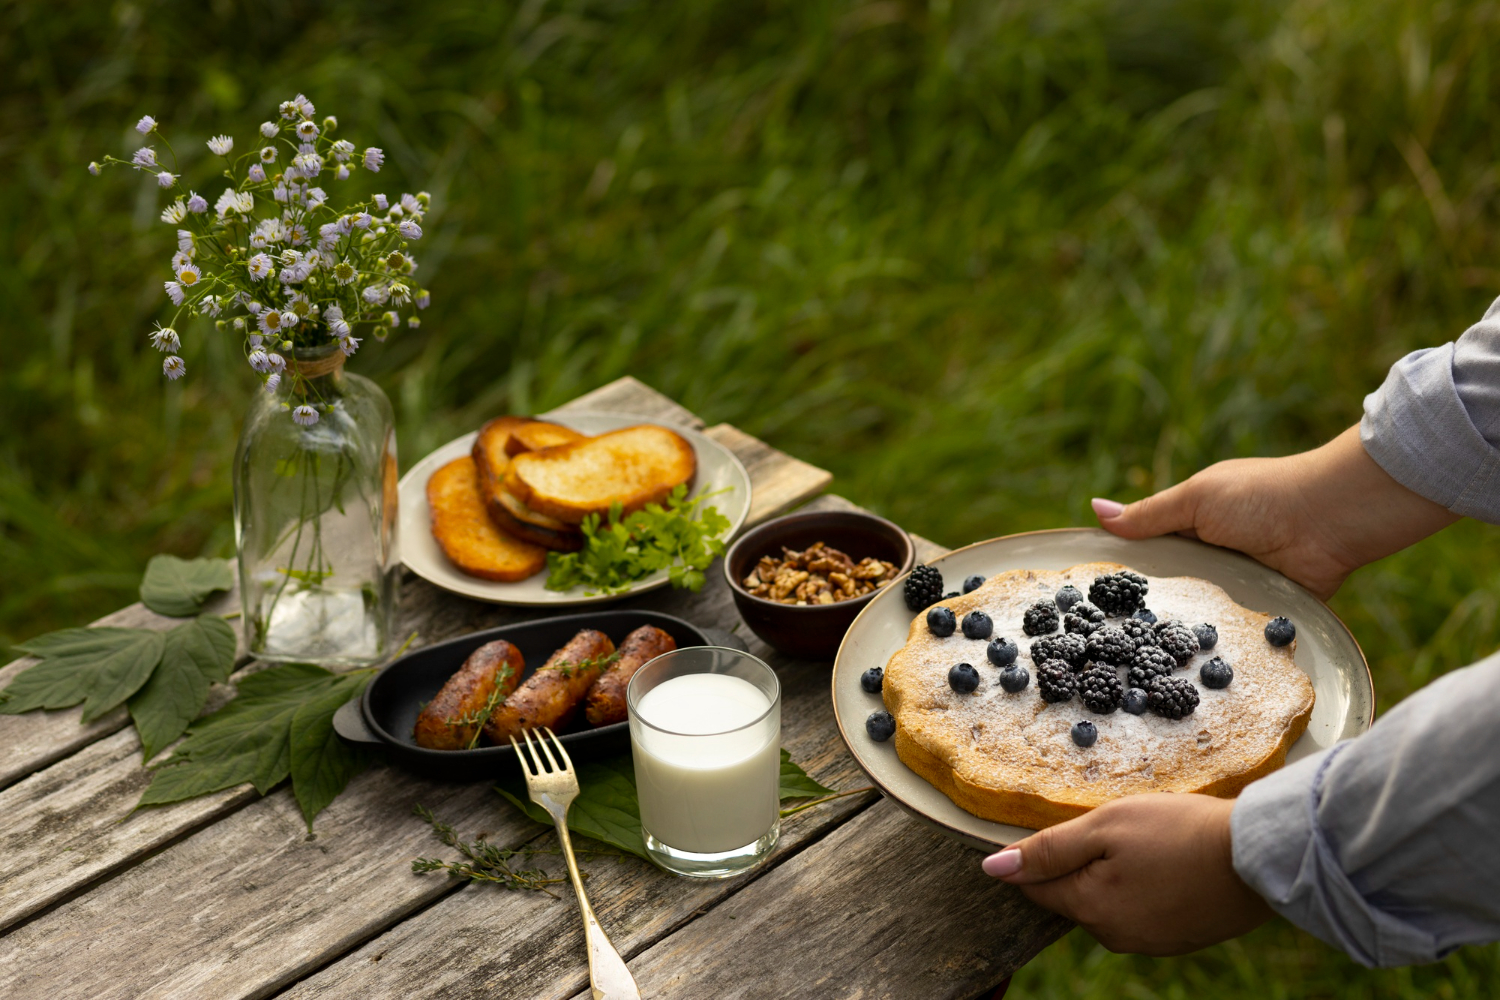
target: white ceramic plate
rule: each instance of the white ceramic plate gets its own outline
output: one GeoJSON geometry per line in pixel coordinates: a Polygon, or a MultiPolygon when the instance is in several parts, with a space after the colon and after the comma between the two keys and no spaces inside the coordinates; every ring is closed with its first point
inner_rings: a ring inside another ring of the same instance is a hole
{"type": "MultiPolygon", "coordinates": [[[[457,570],[447,559],[432,536],[425,486],[431,474],[443,465],[470,452],[477,430],[443,445],[414,465],[399,481],[401,561],[417,575],[439,587],[467,597],[499,604],[561,607],[601,603],[666,585],[670,580],[665,570],[634,584],[626,594],[587,596],[581,587],[563,593],[545,589],[546,570],[519,582],[495,582],[472,577],[457,570]]],[[[699,469],[693,492],[725,490],[710,502],[731,522],[726,543],[739,531],[750,509],[752,483],[743,465],[729,450],[698,432],[680,426],[663,424],[686,438],[695,449],[699,469]]],[[[591,436],[652,421],[641,416],[596,412],[570,412],[545,418],[591,436]]]]}
{"type": "MultiPolygon", "coordinates": [[[[971,574],[989,576],[1011,569],[1061,570],[1085,562],[1112,561],[1152,576],[1194,576],[1221,586],[1238,603],[1253,610],[1290,617],[1298,627],[1295,662],[1312,680],[1316,702],[1306,731],[1288,753],[1289,762],[1366,731],[1374,720],[1374,685],[1365,658],[1351,633],[1324,603],[1284,576],[1239,553],[1175,536],[1138,541],[1123,540],[1100,529],[1076,528],[1018,534],[973,544],[935,560],[950,591],[971,574]]],[[[865,719],[882,705],[880,696],[863,692],[858,679],[868,667],[883,666],[905,643],[912,617],[897,585],[880,592],[852,623],[837,654],[832,681],[835,714],[843,736],[857,762],[881,790],[910,813],[969,845],[986,850],[1013,842],[1034,831],[981,819],[964,810],[898,760],[893,742],[877,743],[866,735],[865,719]]]]}

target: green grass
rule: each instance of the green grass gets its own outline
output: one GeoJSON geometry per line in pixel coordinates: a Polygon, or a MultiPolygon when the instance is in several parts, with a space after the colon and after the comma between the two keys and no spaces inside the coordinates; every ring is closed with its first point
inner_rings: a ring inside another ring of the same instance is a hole
{"type": "MultiPolygon", "coordinates": [[[[171,232],[155,220],[158,192],[131,174],[89,178],[82,165],[104,153],[129,154],[136,117],[153,113],[187,151],[222,129],[246,145],[275,103],[302,89],[355,140],[388,150],[382,190],[430,189],[436,202],[418,260],[435,297],[421,330],[363,348],[352,366],[381,382],[396,405],[404,465],[495,412],[540,410],[625,373],[837,473],[837,490],[947,545],[1029,528],[1088,522],[1088,496],[1138,497],[1225,456],[1289,453],[1323,441],[1358,418],[1361,398],[1403,352],[1456,337],[1497,294],[1500,67],[1490,67],[1497,5],[1409,0],[1012,0],[1006,3],[632,2],[219,4],[0,3],[0,301],[5,304],[0,406],[0,642],[87,620],[127,602],[148,555],[231,552],[229,465],[238,418],[253,384],[235,350],[207,328],[185,331],[188,379],[166,387],[144,334],[162,313],[171,232]]],[[[1422,973],[1367,973],[1305,936],[1275,925],[1238,943],[1170,963],[1110,958],[1077,936],[1049,950],[1016,979],[1021,996],[1485,996],[1500,970],[1495,949],[1470,949],[1422,973]]],[[[1468,523],[1357,575],[1334,603],[1369,653],[1383,705],[1498,645],[1497,530],[1468,523]]],[[[217,195],[204,155],[188,171],[188,184],[217,195]]]]}

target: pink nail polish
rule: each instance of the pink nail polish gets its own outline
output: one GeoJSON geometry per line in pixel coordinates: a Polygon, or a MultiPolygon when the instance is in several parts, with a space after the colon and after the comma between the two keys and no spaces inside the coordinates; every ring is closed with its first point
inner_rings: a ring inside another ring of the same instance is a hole
{"type": "Polygon", "coordinates": [[[1125,505],[1115,501],[1103,498],[1093,498],[1091,504],[1096,516],[1103,520],[1112,519],[1119,516],[1125,510],[1125,505]]]}
{"type": "Polygon", "coordinates": [[[1022,863],[1022,855],[1020,850],[1015,848],[1008,848],[985,858],[982,864],[982,868],[985,873],[993,877],[1003,877],[1011,875],[1020,870],[1022,863]]]}

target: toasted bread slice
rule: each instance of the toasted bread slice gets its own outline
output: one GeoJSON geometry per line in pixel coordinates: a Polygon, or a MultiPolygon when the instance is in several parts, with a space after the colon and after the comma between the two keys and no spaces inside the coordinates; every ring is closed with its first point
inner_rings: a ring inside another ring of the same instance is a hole
{"type": "Polygon", "coordinates": [[[546,549],[500,531],[488,515],[479,490],[476,464],[472,456],[464,456],[448,463],[432,474],[426,485],[433,536],[448,558],[462,572],[473,577],[506,582],[520,581],[537,573],[546,566],[546,549]]]}
{"type": "Polygon", "coordinates": [[[546,421],[531,420],[514,429],[506,446],[506,453],[511,456],[530,451],[536,451],[585,439],[586,435],[567,427],[546,421]]]}
{"type": "Polygon", "coordinates": [[[663,499],[678,485],[690,482],[696,474],[696,456],[692,445],[681,435],[657,425],[637,425],[571,443],[514,456],[503,488],[532,510],[570,524],[579,524],[590,512],[605,517],[613,503],[620,502],[626,514],[663,499]]]}
{"type": "Polygon", "coordinates": [[[535,513],[502,488],[497,491],[485,494],[484,498],[489,515],[502,530],[518,538],[559,551],[577,551],[583,547],[584,537],[578,527],[535,513]]]}
{"type": "Polygon", "coordinates": [[[471,454],[476,464],[480,491],[485,495],[498,491],[509,469],[510,457],[507,447],[515,431],[531,421],[529,417],[501,416],[487,422],[481,428],[471,450],[471,454]]]}

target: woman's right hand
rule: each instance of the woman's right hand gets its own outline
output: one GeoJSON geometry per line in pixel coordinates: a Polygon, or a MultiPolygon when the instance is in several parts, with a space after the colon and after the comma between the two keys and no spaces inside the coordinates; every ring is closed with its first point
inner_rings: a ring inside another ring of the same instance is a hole
{"type": "Polygon", "coordinates": [[[1355,569],[1395,552],[1459,520],[1458,516],[1402,486],[1369,457],[1361,444],[1357,425],[1318,449],[1288,457],[1239,459],[1217,463],[1175,486],[1130,505],[1096,498],[1092,504],[1103,528],[1124,538],[1140,538],[1176,533],[1243,552],[1301,584],[1326,601],[1355,569]]]}

